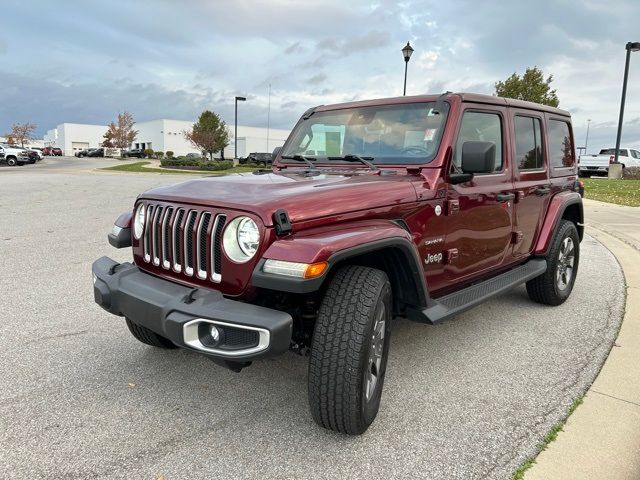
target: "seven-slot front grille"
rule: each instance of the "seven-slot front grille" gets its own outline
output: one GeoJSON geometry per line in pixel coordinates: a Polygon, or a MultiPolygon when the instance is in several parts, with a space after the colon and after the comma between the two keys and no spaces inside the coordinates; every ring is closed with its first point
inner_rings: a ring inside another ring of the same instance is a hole
{"type": "Polygon", "coordinates": [[[144,234],[141,240],[144,261],[168,270],[172,269],[178,273],[182,272],[188,276],[196,276],[201,279],[208,279],[219,284],[221,280],[221,253],[222,233],[226,220],[226,215],[217,213],[186,208],[157,205],[147,205],[146,222],[144,234]]]}

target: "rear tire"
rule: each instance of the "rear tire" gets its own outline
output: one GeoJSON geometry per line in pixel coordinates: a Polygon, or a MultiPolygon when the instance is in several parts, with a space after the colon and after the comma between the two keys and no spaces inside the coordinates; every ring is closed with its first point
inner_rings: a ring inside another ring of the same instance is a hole
{"type": "Polygon", "coordinates": [[[7,159],[7,162],[8,166],[16,166],[17,164],[17,160],[15,158],[11,157],[7,159]]]}
{"type": "Polygon", "coordinates": [[[577,228],[573,222],[565,220],[561,220],[552,240],[547,257],[547,269],[545,273],[527,282],[526,286],[529,297],[535,302],[555,306],[564,303],[571,293],[578,270],[580,251],[580,246],[577,228]]]}
{"type": "Polygon", "coordinates": [[[339,270],[331,281],[320,306],[313,336],[308,378],[308,396],[311,413],[317,424],[330,430],[353,435],[364,433],[374,420],[379,409],[388,356],[392,307],[392,293],[389,280],[383,271],[361,266],[348,266],[339,270]]]}
{"type": "Polygon", "coordinates": [[[126,323],[129,330],[136,339],[141,342],[148,345],[160,348],[171,349],[178,347],[166,338],[160,335],[143,326],[139,325],[127,318],[126,319],[126,323]]]}

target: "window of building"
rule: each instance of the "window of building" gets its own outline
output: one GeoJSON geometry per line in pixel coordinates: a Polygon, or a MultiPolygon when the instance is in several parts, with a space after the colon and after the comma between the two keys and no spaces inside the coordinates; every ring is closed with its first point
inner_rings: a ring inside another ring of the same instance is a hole
{"type": "Polygon", "coordinates": [[[557,120],[550,120],[548,128],[550,162],[550,166],[558,168],[565,167],[570,167],[574,165],[574,151],[570,133],[569,126],[566,122],[557,120]]]}
{"type": "Polygon", "coordinates": [[[465,142],[470,141],[477,141],[490,142],[495,145],[496,156],[495,157],[494,172],[502,170],[503,164],[503,153],[502,151],[503,139],[501,118],[499,114],[495,113],[465,111],[463,117],[455,149],[453,162],[460,169],[462,161],[462,147],[465,142]]]}
{"type": "Polygon", "coordinates": [[[537,118],[521,116],[515,116],[515,123],[516,160],[519,170],[532,170],[544,168],[544,162],[542,146],[541,129],[541,121],[537,118]]]}

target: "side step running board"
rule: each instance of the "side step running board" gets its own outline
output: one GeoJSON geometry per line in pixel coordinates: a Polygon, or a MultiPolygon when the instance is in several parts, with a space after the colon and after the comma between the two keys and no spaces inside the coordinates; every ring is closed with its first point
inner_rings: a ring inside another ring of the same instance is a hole
{"type": "Polygon", "coordinates": [[[435,324],[461,313],[491,298],[540,275],[546,271],[547,264],[545,259],[532,259],[526,263],[497,276],[473,285],[454,293],[432,300],[433,305],[421,310],[412,310],[408,312],[408,316],[411,320],[435,324]]]}

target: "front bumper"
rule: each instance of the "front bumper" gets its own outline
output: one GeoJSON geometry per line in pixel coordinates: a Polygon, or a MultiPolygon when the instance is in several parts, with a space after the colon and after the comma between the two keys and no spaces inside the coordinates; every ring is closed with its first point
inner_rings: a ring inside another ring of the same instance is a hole
{"type": "Polygon", "coordinates": [[[291,341],[292,319],[289,314],[271,309],[225,298],[219,291],[201,288],[191,288],[156,277],[144,272],[131,263],[120,264],[105,256],[93,262],[94,297],[97,304],[114,315],[124,316],[166,338],[181,347],[197,351],[213,359],[228,362],[246,362],[283,353],[288,350],[291,341]],[[212,326],[216,327],[220,337],[214,340],[210,333],[212,326]]]}

